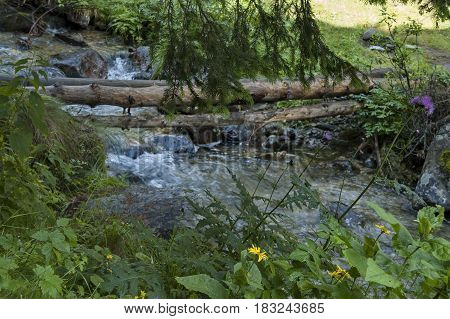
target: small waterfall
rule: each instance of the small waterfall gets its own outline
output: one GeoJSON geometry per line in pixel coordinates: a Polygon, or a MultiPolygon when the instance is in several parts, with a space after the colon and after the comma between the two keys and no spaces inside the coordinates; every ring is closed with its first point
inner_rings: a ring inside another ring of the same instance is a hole
{"type": "Polygon", "coordinates": [[[138,69],[134,67],[132,61],[127,57],[121,56],[117,56],[112,59],[109,64],[107,78],[114,80],[132,80],[137,73],[139,73],[138,69]]]}

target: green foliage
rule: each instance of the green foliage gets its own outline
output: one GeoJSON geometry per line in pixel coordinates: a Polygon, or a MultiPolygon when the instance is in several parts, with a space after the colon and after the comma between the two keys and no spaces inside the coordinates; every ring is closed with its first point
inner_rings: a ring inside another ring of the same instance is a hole
{"type": "MultiPolygon", "coordinates": [[[[249,191],[237,177],[232,175],[240,200],[237,213],[230,211],[226,205],[209,193],[210,202],[206,206],[192,202],[194,212],[200,220],[195,229],[177,228],[168,240],[157,237],[145,225],[106,213],[85,199],[78,200],[79,186],[84,185],[84,197],[90,198],[110,190],[114,184],[97,170],[86,174],[84,165],[69,165],[63,151],[50,154],[46,151],[51,130],[45,125],[54,114],[46,111],[50,101],[35,103],[38,93],[31,94],[20,85],[21,78],[0,86],[2,116],[0,135],[0,295],[4,298],[189,298],[291,298],[359,298],[376,297],[399,298],[448,298],[448,271],[450,258],[448,241],[435,235],[443,221],[443,209],[427,207],[418,213],[418,236],[413,235],[394,216],[375,205],[371,205],[385,225],[378,225],[377,236],[357,237],[322,205],[318,194],[301,174],[293,174],[290,187],[283,196],[276,198],[274,191],[268,198],[257,195],[257,189],[249,191]],[[280,207],[317,209],[323,222],[316,233],[300,241],[284,227],[279,211],[280,207]],[[18,145],[13,147],[15,124],[18,118],[29,122],[32,141],[25,151],[18,145]],[[79,176],[78,183],[68,182],[73,176],[79,176]],[[41,109],[30,111],[36,105],[41,109]]],[[[272,187],[279,187],[277,180],[272,187]]],[[[260,183],[266,177],[262,173],[260,183]]]]}
{"type": "Polygon", "coordinates": [[[450,173],[450,150],[444,150],[441,155],[440,157],[440,161],[443,168],[445,168],[448,173],[450,173]]]}

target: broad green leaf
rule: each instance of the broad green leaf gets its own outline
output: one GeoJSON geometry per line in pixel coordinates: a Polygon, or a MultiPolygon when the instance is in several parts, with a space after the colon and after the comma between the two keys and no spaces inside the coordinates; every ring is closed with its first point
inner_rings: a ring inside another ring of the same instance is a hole
{"type": "Polygon", "coordinates": [[[62,252],[69,253],[70,251],[70,244],[65,240],[65,236],[58,230],[56,230],[49,233],[49,237],[53,246],[53,247],[62,252]]]}
{"type": "Polygon", "coordinates": [[[93,286],[97,287],[102,283],[105,281],[99,276],[95,274],[90,276],[90,281],[95,285],[93,286]]]}
{"type": "Polygon", "coordinates": [[[183,277],[177,277],[175,278],[177,282],[185,287],[186,289],[202,293],[208,296],[213,299],[224,299],[228,297],[228,290],[218,281],[205,274],[196,275],[183,277]]]}
{"type": "Polygon", "coordinates": [[[394,288],[398,287],[402,284],[400,282],[387,273],[382,269],[378,266],[372,258],[367,259],[367,267],[365,279],[366,281],[371,282],[377,283],[383,285],[387,287],[394,288]]]}
{"type": "Polygon", "coordinates": [[[419,211],[417,216],[418,224],[418,230],[422,237],[427,238],[429,234],[440,228],[443,222],[444,218],[444,208],[440,206],[435,207],[427,207],[423,208],[419,211]]]}
{"type": "Polygon", "coordinates": [[[356,268],[362,277],[366,277],[367,263],[367,258],[353,249],[348,249],[344,251],[343,252],[343,253],[347,260],[350,265],[356,268]]]}
{"type": "Polygon", "coordinates": [[[39,286],[41,289],[43,295],[47,297],[56,298],[61,294],[62,290],[62,286],[63,280],[59,276],[54,274],[54,269],[50,266],[46,266],[44,267],[39,265],[34,268],[34,272],[38,278],[39,286]]]}
{"type": "Polygon", "coordinates": [[[37,240],[40,241],[44,242],[48,240],[49,238],[49,232],[44,230],[39,230],[41,231],[38,231],[31,236],[32,238],[37,240]]]}
{"type": "Polygon", "coordinates": [[[292,260],[301,261],[299,262],[304,262],[309,259],[310,255],[307,251],[299,249],[296,250],[290,254],[289,258],[292,260]]]}
{"type": "Polygon", "coordinates": [[[66,218],[59,218],[57,221],[57,226],[61,227],[65,227],[68,226],[68,225],[70,221],[70,219],[66,218]]]}

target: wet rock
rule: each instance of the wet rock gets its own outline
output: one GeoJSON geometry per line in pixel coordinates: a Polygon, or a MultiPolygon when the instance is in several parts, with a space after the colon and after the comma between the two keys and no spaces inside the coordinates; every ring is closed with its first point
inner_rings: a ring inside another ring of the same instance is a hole
{"type": "Polygon", "coordinates": [[[28,33],[33,26],[33,20],[28,12],[18,11],[16,12],[5,7],[2,9],[0,9],[0,31],[13,32],[23,32],[28,33]]]}
{"type": "Polygon", "coordinates": [[[21,36],[23,37],[19,37],[16,42],[18,50],[30,50],[32,47],[32,41],[29,37],[21,36]]]}
{"type": "Polygon", "coordinates": [[[52,65],[60,69],[65,73],[67,77],[80,78],[84,77],[87,78],[105,78],[107,73],[107,62],[101,55],[94,50],[90,49],[83,49],[70,53],[63,53],[54,55],[50,61],[52,65]]]}
{"type": "MultiPolygon", "coordinates": [[[[65,74],[60,69],[53,67],[32,67],[32,70],[37,72],[41,71],[45,72],[48,78],[61,78],[65,77],[65,74]]],[[[22,70],[18,72],[18,75],[27,77],[31,77],[32,75],[31,71],[27,69],[28,70],[22,70]]],[[[41,79],[45,79],[44,78],[43,76],[39,74],[41,79]]]]}
{"type": "Polygon", "coordinates": [[[281,136],[272,135],[268,137],[267,138],[263,144],[263,148],[270,150],[274,152],[287,151],[291,149],[293,145],[292,145],[291,141],[288,136],[285,135],[281,136]]]}
{"type": "Polygon", "coordinates": [[[429,147],[422,174],[416,187],[416,193],[420,195],[426,202],[433,205],[436,204],[443,206],[447,212],[450,211],[450,173],[443,162],[443,154],[450,151],[450,122],[440,129],[438,133],[429,147]]]}
{"type": "Polygon", "coordinates": [[[189,138],[189,137],[182,135],[155,134],[151,133],[144,133],[142,138],[146,146],[150,147],[156,152],[162,152],[185,153],[196,153],[198,149],[189,138]]]}
{"type": "Polygon", "coordinates": [[[359,169],[355,166],[353,164],[350,160],[344,159],[339,159],[341,160],[336,160],[332,162],[331,163],[331,167],[336,170],[346,174],[351,175],[350,176],[359,174],[359,169]]]}
{"type": "Polygon", "coordinates": [[[278,123],[271,123],[263,127],[262,131],[264,135],[268,137],[272,135],[283,135],[284,133],[284,128],[282,124],[278,123]]]}
{"type": "Polygon", "coordinates": [[[79,10],[74,10],[67,12],[67,20],[79,27],[85,29],[89,26],[91,19],[93,15],[92,10],[88,9],[81,9],[79,10]]]}
{"type": "Polygon", "coordinates": [[[377,34],[378,31],[374,28],[368,28],[370,29],[366,30],[362,36],[362,40],[365,41],[371,41],[373,38],[375,34],[377,34]]]}
{"type": "Polygon", "coordinates": [[[150,47],[146,46],[141,46],[143,47],[138,47],[137,49],[130,53],[130,58],[135,65],[139,68],[141,72],[147,72],[151,69],[152,65],[150,55],[150,47]]]}
{"type": "Polygon", "coordinates": [[[141,218],[145,224],[154,229],[157,234],[165,238],[169,238],[173,230],[176,225],[183,224],[183,215],[187,214],[192,210],[186,198],[173,191],[163,190],[138,185],[134,185],[117,195],[110,196],[92,202],[90,205],[105,208],[105,210],[113,214],[130,215],[141,218]]]}
{"type": "Polygon", "coordinates": [[[369,157],[363,161],[363,166],[367,168],[373,169],[377,167],[377,160],[373,157],[375,156],[371,156],[369,157]]]}
{"type": "Polygon", "coordinates": [[[385,48],[384,48],[380,46],[373,45],[369,47],[369,50],[381,52],[385,52],[386,51],[385,48]]]}
{"type": "Polygon", "coordinates": [[[148,72],[140,72],[136,73],[133,77],[134,80],[151,80],[152,78],[152,73],[148,72]]]}
{"type": "Polygon", "coordinates": [[[63,32],[59,33],[55,33],[55,37],[59,39],[64,42],[74,46],[87,47],[88,45],[85,41],[83,37],[80,33],[66,32],[63,32]]]}
{"type": "Polygon", "coordinates": [[[384,78],[388,73],[392,72],[392,68],[377,68],[375,69],[374,69],[370,72],[369,76],[373,78],[384,78]]]}
{"type": "Polygon", "coordinates": [[[251,130],[247,127],[243,125],[228,125],[230,126],[225,126],[222,131],[222,137],[225,144],[233,145],[234,144],[239,144],[239,143],[248,141],[251,135],[251,130]]]}

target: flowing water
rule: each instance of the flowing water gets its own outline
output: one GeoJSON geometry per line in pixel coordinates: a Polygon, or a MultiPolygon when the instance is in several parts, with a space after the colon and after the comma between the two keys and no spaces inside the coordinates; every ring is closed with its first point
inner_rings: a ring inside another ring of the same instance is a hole
{"type": "MultiPolygon", "coordinates": [[[[175,148],[167,147],[167,139],[161,148],[149,146],[148,135],[159,136],[172,132],[137,130],[105,129],[105,138],[108,153],[107,162],[110,174],[116,176],[125,176],[132,186],[123,194],[109,196],[118,211],[127,210],[132,213],[144,214],[153,226],[156,219],[159,223],[172,225],[179,222],[191,225],[195,224],[195,216],[180,217],[179,210],[189,210],[185,197],[187,196],[199,201],[206,201],[206,188],[233,210],[238,203],[237,189],[232,180],[228,170],[237,175],[252,193],[258,182],[258,175],[271,163],[265,178],[258,188],[258,195],[269,197],[272,192],[274,182],[280,179],[273,198],[280,198],[290,186],[290,176],[301,172],[311,158],[315,158],[304,176],[319,193],[324,204],[334,210],[342,212],[356,198],[369,182],[374,170],[368,169],[353,169],[345,158],[349,158],[349,151],[343,152],[337,147],[327,146],[318,156],[311,148],[301,148],[269,160],[265,151],[260,148],[248,147],[243,144],[228,146],[220,144],[205,146],[189,146],[189,142],[185,137],[176,136],[169,140],[175,148]]],[[[374,232],[374,224],[380,220],[367,205],[368,202],[375,202],[393,214],[410,229],[415,229],[415,212],[407,198],[386,187],[374,185],[354,208],[344,222],[359,233],[374,232]]],[[[84,31],[83,36],[89,45],[108,58],[108,79],[130,79],[141,70],[132,63],[127,56],[125,47],[120,43],[91,31],[84,31]]],[[[315,229],[322,218],[318,210],[295,209],[294,211],[282,210],[285,222],[291,230],[302,236],[315,229]]],[[[35,51],[47,56],[72,49],[77,49],[55,40],[51,32],[35,40],[35,51]]],[[[17,60],[31,53],[14,49],[16,39],[12,33],[0,33],[0,58],[8,57],[17,60]]],[[[64,106],[73,115],[105,115],[122,113],[122,108],[111,106],[100,106],[95,108],[79,105],[64,106]]],[[[144,108],[133,111],[133,115],[158,113],[155,108],[144,108]]],[[[450,238],[450,228],[446,224],[441,233],[444,237],[450,238]]]]}

